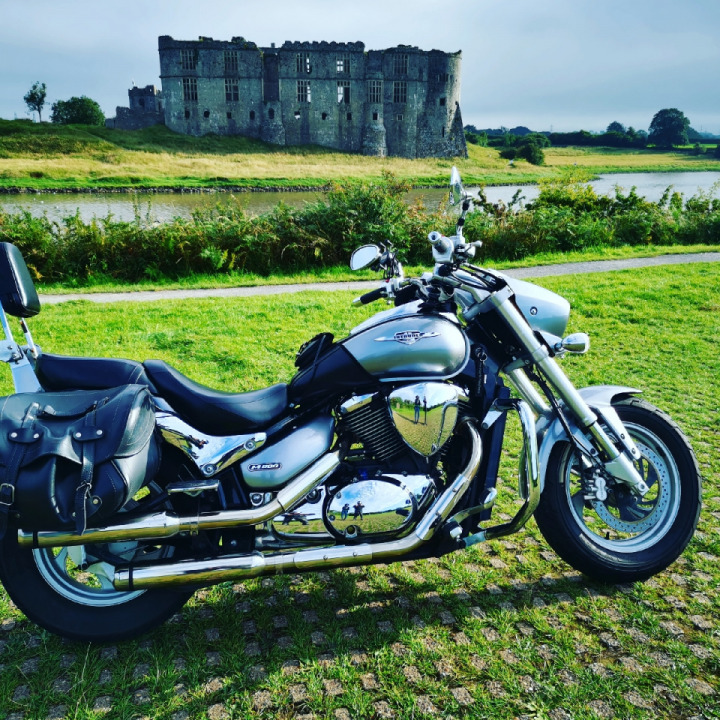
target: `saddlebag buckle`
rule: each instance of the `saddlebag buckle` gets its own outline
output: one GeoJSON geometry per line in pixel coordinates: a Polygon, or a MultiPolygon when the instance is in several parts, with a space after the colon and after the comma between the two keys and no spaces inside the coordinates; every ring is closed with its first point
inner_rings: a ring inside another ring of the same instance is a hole
{"type": "Polygon", "coordinates": [[[14,504],[15,494],[15,488],[13,484],[9,483],[2,483],[0,486],[0,506],[5,506],[10,507],[14,504]]]}

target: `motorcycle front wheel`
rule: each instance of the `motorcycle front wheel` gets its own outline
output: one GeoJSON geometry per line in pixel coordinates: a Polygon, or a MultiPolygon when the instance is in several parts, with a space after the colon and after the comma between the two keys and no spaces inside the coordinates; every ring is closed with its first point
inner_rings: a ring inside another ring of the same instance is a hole
{"type": "Polygon", "coordinates": [[[597,580],[605,582],[629,582],[645,580],[668,567],[682,552],[692,538],[698,522],[701,503],[701,481],[697,462],[688,441],[675,423],[662,411],[637,397],[614,403],[614,407],[641,453],[634,465],[650,489],[643,498],[634,495],[626,485],[608,478],[606,488],[600,483],[601,491],[573,446],[568,443],[558,443],[551,453],[543,492],[535,517],[542,534],[557,554],[576,569],[597,580]]]}
{"type": "Polygon", "coordinates": [[[16,532],[9,528],[0,544],[0,580],[16,606],[31,620],[51,632],[73,640],[100,643],[132,638],[148,631],[161,624],[184,605],[193,591],[163,589],[127,592],[115,590],[112,584],[114,567],[106,558],[119,557],[126,560],[142,554],[144,558],[160,557],[167,551],[161,547],[141,547],[136,543],[115,543],[98,546],[30,549],[19,547],[16,532]]]}

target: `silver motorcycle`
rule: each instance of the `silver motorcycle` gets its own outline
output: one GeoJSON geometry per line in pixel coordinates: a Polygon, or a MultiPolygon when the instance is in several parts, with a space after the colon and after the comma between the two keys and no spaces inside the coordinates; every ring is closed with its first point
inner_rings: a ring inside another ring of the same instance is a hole
{"type": "Polygon", "coordinates": [[[0,358],[11,367],[17,394],[3,399],[0,411],[0,579],[14,602],[33,621],[53,632],[75,639],[102,642],[143,633],[167,619],[201,586],[285,572],[293,573],[440,556],[519,531],[533,515],[548,544],[574,568],[602,582],[638,582],[663,570],[679,556],[692,537],[699,518],[701,490],[697,461],[684,435],[666,414],[638,397],[640,390],[621,386],[574,387],[557,362],[566,354],[587,352],[590,339],[581,332],[565,336],[570,304],[555,293],[472,264],[478,244],[465,241],[462,226],[472,203],[453,168],[450,200],[462,207],[454,236],[428,235],[435,268],[418,278],[407,278],[392,246],[363,245],[351,255],[352,269],[373,268],[385,274],[381,286],[354,301],[362,305],[382,298],[392,303],[338,341],[327,332],[310,339],[296,355],[297,372],[289,382],[242,394],[224,393],[193,382],[165,362],[69,357],[42,352],[34,343],[25,320],[41,310],[25,261],[12,245],[2,244],[0,259],[1,320],[5,335],[0,358]],[[517,415],[522,437],[517,491],[523,503],[509,522],[491,522],[507,416],[517,415]],[[26,344],[14,341],[7,315],[19,317],[26,344]]]}

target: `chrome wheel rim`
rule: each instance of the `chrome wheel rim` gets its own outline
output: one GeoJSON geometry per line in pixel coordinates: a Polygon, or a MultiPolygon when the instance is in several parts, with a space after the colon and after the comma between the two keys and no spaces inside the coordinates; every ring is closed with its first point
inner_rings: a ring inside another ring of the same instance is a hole
{"type": "Polygon", "coordinates": [[[642,499],[634,496],[626,485],[618,482],[613,485],[606,500],[586,499],[576,458],[572,450],[568,451],[563,462],[562,471],[567,502],[574,518],[583,534],[594,543],[610,551],[624,553],[635,553],[650,549],[669,531],[679,511],[681,492],[681,480],[679,471],[670,451],[664,442],[655,434],[645,427],[626,422],[625,426],[636,444],[640,453],[640,459],[635,462],[635,467],[650,489],[642,499]]]}
{"type": "MultiPolygon", "coordinates": [[[[44,548],[33,550],[33,556],[39,572],[47,584],[57,593],[71,602],[94,607],[108,607],[124,604],[142,595],[146,591],[117,591],[112,583],[115,567],[109,563],[93,558],[82,545],[78,547],[44,548]]],[[[137,543],[115,543],[106,546],[107,551],[112,554],[130,560],[137,550],[137,543]]]]}

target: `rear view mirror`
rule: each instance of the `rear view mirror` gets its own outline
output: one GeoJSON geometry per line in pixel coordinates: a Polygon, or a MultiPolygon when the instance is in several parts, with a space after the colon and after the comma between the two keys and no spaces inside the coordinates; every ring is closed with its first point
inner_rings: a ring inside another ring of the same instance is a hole
{"type": "Polygon", "coordinates": [[[461,203],[465,197],[465,192],[463,186],[461,177],[459,172],[455,166],[453,166],[451,171],[450,184],[450,196],[449,200],[451,205],[455,205],[461,203]]]}
{"type": "Polygon", "coordinates": [[[381,254],[380,248],[375,245],[366,245],[358,248],[352,253],[350,261],[350,268],[355,271],[364,269],[370,266],[380,258],[381,254]]]}

